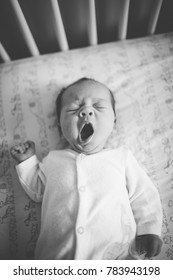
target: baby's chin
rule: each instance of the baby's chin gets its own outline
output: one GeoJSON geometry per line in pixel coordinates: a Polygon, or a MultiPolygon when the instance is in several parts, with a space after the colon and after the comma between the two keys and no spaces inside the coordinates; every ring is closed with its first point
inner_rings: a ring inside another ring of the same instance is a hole
{"type": "Polygon", "coordinates": [[[96,143],[91,142],[89,143],[84,145],[80,143],[72,143],[74,144],[70,147],[74,150],[79,153],[87,154],[88,155],[97,153],[101,151],[104,147],[103,145],[96,143]]]}

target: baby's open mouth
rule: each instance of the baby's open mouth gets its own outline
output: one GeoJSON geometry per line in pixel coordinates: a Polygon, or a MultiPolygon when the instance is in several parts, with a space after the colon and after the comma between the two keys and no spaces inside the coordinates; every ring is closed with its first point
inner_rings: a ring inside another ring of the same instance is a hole
{"type": "Polygon", "coordinates": [[[79,134],[79,141],[82,143],[88,143],[92,137],[92,136],[94,132],[94,131],[93,127],[91,123],[85,123],[82,127],[79,134]]]}

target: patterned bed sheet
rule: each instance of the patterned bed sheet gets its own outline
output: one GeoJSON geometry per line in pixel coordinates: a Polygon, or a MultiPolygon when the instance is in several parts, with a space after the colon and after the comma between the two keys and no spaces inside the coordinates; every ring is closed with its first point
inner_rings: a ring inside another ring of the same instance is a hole
{"type": "Polygon", "coordinates": [[[61,148],[63,144],[58,133],[55,109],[55,99],[61,88],[84,76],[96,79],[108,85],[113,92],[116,102],[117,122],[113,132],[107,144],[108,147],[116,147],[123,143],[130,148],[138,160],[144,167],[160,192],[163,210],[163,224],[162,229],[163,249],[157,259],[173,259],[173,33],[169,33],[143,38],[104,44],[91,47],[35,57],[3,64],[0,67],[0,259],[32,259],[34,255],[34,250],[40,227],[40,206],[29,199],[20,186],[9,151],[12,144],[30,139],[36,142],[37,156],[41,159],[52,149],[61,148]]]}

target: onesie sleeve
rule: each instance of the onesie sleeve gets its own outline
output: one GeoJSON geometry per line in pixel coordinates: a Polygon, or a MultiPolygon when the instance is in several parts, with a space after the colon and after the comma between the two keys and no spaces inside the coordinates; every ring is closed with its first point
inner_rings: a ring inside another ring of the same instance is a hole
{"type": "Polygon", "coordinates": [[[129,150],[127,154],[126,169],[126,179],[130,202],[136,223],[137,227],[137,235],[148,234],[152,234],[161,235],[162,219],[162,209],[159,195],[158,191],[153,183],[144,170],[140,166],[130,151],[129,150]]]}
{"type": "Polygon", "coordinates": [[[46,177],[44,171],[43,164],[39,162],[35,154],[28,159],[24,161],[16,166],[16,170],[21,184],[24,189],[31,199],[35,201],[36,202],[41,202],[45,188],[46,181],[46,177]]]}

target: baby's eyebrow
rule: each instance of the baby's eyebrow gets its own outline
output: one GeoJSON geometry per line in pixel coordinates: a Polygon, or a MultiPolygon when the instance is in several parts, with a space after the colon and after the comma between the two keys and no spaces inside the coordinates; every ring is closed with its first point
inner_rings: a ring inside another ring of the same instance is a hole
{"type": "Polygon", "coordinates": [[[109,101],[110,100],[99,98],[94,100],[93,99],[94,103],[97,103],[102,102],[100,103],[104,102],[102,103],[108,103],[109,101]]]}
{"type": "MultiPolygon", "coordinates": [[[[83,99],[78,98],[80,97],[76,97],[71,100],[70,101],[68,105],[78,105],[80,106],[86,103],[84,102],[87,102],[88,98],[87,100],[83,99]]],[[[98,97],[97,98],[93,98],[89,101],[93,104],[100,103],[109,103],[109,100],[108,100],[104,98],[98,97]]]]}
{"type": "Polygon", "coordinates": [[[107,101],[107,99],[101,98],[99,98],[94,100],[98,101],[107,101]]]}

